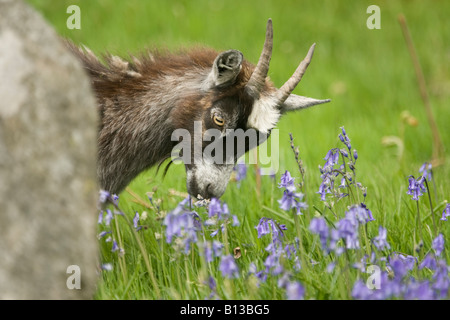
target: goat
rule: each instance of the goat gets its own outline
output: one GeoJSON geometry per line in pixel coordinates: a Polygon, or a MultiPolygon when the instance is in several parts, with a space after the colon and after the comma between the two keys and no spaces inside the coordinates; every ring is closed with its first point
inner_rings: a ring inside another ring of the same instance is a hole
{"type": "MultiPolygon", "coordinates": [[[[231,50],[219,53],[212,49],[202,48],[193,49],[175,54],[158,51],[149,51],[142,55],[125,60],[109,54],[104,56],[104,64],[87,47],[80,48],[68,41],[67,46],[82,62],[90,77],[98,100],[100,120],[98,131],[98,179],[102,189],[118,194],[141,172],[169,158],[176,143],[170,138],[174,130],[182,128],[193,133],[195,122],[200,123],[203,133],[212,128],[224,133],[222,139],[226,139],[225,131],[240,129],[244,131],[253,130],[264,137],[254,145],[246,145],[245,151],[258,145],[268,137],[282,115],[290,111],[301,109],[331,101],[321,100],[290,94],[301,79],[312,58],[315,44],[311,46],[306,57],[299,65],[292,77],[278,90],[267,77],[273,44],[273,33],[272,20],[268,19],[265,40],[262,52],[256,67],[244,59],[241,51],[231,50]]],[[[234,163],[217,164],[202,160],[185,164],[188,193],[192,196],[208,199],[213,197],[218,198],[224,193],[239,154],[233,152],[234,163]]],[[[210,143],[202,141],[202,149],[206,148],[210,143]]]]}

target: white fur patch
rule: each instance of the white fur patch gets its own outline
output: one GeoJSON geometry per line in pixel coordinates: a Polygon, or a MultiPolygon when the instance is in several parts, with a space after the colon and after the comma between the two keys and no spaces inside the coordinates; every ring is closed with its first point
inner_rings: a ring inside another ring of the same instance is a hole
{"type": "Polygon", "coordinates": [[[275,127],[281,115],[279,110],[277,107],[276,101],[273,97],[261,96],[261,98],[254,102],[253,108],[251,113],[248,119],[247,126],[255,129],[262,133],[266,134],[275,127]]]}

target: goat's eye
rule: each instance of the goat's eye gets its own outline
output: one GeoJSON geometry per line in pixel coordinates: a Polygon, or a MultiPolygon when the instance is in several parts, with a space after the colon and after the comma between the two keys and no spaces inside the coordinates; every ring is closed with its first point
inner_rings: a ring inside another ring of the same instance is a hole
{"type": "Polygon", "coordinates": [[[223,118],[217,115],[214,115],[213,118],[214,123],[219,126],[223,126],[225,122],[223,118]]]}

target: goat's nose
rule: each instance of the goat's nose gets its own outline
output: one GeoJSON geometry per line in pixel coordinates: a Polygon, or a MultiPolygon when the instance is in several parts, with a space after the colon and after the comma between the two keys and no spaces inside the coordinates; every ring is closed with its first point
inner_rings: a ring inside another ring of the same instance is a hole
{"type": "Polygon", "coordinates": [[[206,199],[216,198],[220,198],[221,194],[218,194],[216,189],[215,189],[213,184],[207,184],[203,191],[203,194],[201,194],[202,197],[206,199]]]}
{"type": "Polygon", "coordinates": [[[205,189],[205,197],[206,199],[210,199],[210,198],[214,197],[212,185],[210,184],[208,184],[205,189]]]}

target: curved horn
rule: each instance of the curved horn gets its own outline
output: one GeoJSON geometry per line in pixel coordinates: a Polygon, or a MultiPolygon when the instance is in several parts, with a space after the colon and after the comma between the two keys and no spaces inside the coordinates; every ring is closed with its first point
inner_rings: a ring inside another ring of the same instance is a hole
{"type": "Polygon", "coordinates": [[[315,46],[315,42],[310,48],[307,55],[304,59],[299,65],[294,73],[289,80],[287,80],[283,86],[278,90],[276,94],[276,98],[278,105],[283,104],[301,80],[305,72],[311,61],[314,52],[315,46]]]}
{"type": "Polygon", "coordinates": [[[288,98],[279,106],[280,110],[284,113],[285,112],[302,109],[308,108],[316,105],[326,103],[332,101],[329,99],[325,99],[321,100],[308,97],[301,96],[293,94],[290,94],[288,98]]]}
{"type": "Polygon", "coordinates": [[[246,86],[251,92],[257,95],[261,92],[265,84],[265,80],[267,76],[269,68],[269,64],[271,59],[273,43],[273,34],[272,21],[270,18],[267,23],[266,32],[266,36],[264,46],[258,62],[251,77],[246,86]]]}

